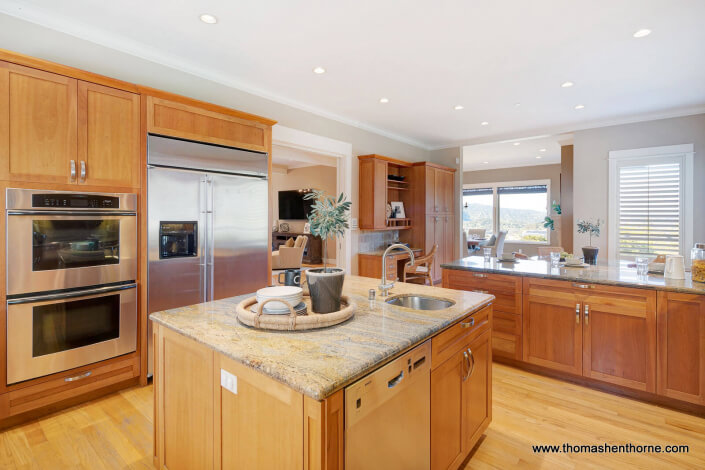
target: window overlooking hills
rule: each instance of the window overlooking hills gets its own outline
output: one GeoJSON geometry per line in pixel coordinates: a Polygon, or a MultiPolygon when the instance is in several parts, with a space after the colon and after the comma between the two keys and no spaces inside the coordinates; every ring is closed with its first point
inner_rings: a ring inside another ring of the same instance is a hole
{"type": "Polygon", "coordinates": [[[463,226],[464,230],[472,228],[485,228],[488,235],[503,230],[508,231],[506,241],[534,243],[548,243],[549,239],[548,230],[543,227],[544,218],[548,215],[548,197],[549,185],[546,180],[517,183],[498,183],[483,185],[485,187],[470,187],[463,190],[463,226]]]}

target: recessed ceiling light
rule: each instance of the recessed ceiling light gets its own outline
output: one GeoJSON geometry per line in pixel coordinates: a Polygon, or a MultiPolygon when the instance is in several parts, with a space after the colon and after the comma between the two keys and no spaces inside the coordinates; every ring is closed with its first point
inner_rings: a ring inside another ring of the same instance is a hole
{"type": "Polygon", "coordinates": [[[515,146],[519,146],[520,144],[520,142],[514,142],[513,145],[515,146]]]}
{"type": "Polygon", "coordinates": [[[513,105],[518,108],[519,107],[521,106],[521,103],[518,102],[513,105]]]}
{"type": "Polygon", "coordinates": [[[486,126],[490,124],[488,123],[490,122],[485,121],[481,122],[482,127],[483,126],[486,126]]]}
{"type": "Polygon", "coordinates": [[[585,107],[585,106],[581,104],[574,106],[574,109],[579,110],[584,109],[585,107]]]}
{"type": "Polygon", "coordinates": [[[460,110],[464,109],[464,106],[460,105],[455,105],[454,108],[454,110],[460,110]]]}
{"type": "Polygon", "coordinates": [[[561,87],[566,88],[572,87],[575,84],[571,81],[566,81],[561,84],[561,87]]]}
{"type": "Polygon", "coordinates": [[[200,20],[205,23],[210,24],[216,24],[218,20],[215,16],[208,14],[203,14],[201,15],[200,16],[200,20]]]}
{"type": "Polygon", "coordinates": [[[546,149],[544,148],[542,148],[538,151],[542,152],[546,152],[546,149]]]}
{"type": "Polygon", "coordinates": [[[488,161],[484,161],[483,164],[488,164],[489,162],[488,161]]]}
{"type": "Polygon", "coordinates": [[[385,97],[383,97],[379,99],[379,102],[385,104],[389,102],[389,99],[385,97]]]}
{"type": "Polygon", "coordinates": [[[539,156],[536,156],[536,159],[540,159],[543,157],[539,156]]]}
{"type": "Polygon", "coordinates": [[[320,66],[318,66],[314,68],[313,71],[315,74],[322,74],[326,72],[326,69],[320,66]]]}
{"type": "Polygon", "coordinates": [[[633,33],[633,37],[636,38],[642,38],[647,36],[651,34],[652,31],[649,29],[640,29],[633,33]]]}

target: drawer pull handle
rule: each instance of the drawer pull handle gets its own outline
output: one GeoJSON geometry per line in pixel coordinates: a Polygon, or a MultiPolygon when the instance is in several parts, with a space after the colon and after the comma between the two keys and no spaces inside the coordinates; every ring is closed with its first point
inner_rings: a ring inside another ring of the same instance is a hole
{"type": "Polygon", "coordinates": [[[84,373],[76,376],[63,378],[65,382],[71,382],[79,380],[86,378],[90,376],[92,372],[88,371],[84,373]]]}
{"type": "Polygon", "coordinates": [[[591,289],[595,288],[594,284],[585,284],[573,283],[572,286],[576,288],[587,289],[591,289]]]}
{"type": "Polygon", "coordinates": [[[580,324],[580,303],[576,304],[576,310],[575,308],[576,316],[576,324],[580,324]]]}
{"type": "Polygon", "coordinates": [[[478,273],[474,273],[473,276],[479,278],[487,278],[487,274],[478,273]]]}
{"type": "Polygon", "coordinates": [[[426,356],[424,356],[415,362],[414,361],[413,367],[414,371],[416,369],[425,363],[426,359],[426,356]]]}
{"type": "Polygon", "coordinates": [[[474,326],[475,322],[475,318],[469,318],[471,319],[467,322],[465,322],[461,323],[461,327],[466,328],[470,328],[474,326]]]}

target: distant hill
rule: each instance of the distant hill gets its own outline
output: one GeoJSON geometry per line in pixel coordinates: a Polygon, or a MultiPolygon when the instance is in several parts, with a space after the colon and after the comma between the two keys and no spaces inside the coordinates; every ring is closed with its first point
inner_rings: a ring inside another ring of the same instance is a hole
{"type": "MultiPolygon", "coordinates": [[[[501,215],[502,227],[509,230],[508,238],[517,240],[522,238],[522,233],[531,230],[544,230],[543,223],[546,212],[527,209],[501,208],[501,215]]],[[[472,224],[487,227],[491,226],[493,208],[489,205],[475,204],[468,204],[468,207],[463,207],[463,221],[472,221],[472,224]]]]}

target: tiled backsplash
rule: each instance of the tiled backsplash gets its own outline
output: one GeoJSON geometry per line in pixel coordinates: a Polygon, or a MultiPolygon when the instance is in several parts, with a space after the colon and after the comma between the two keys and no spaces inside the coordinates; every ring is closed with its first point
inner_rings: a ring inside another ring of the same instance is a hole
{"type": "Polygon", "coordinates": [[[388,244],[398,240],[399,234],[398,230],[392,230],[388,231],[366,231],[360,232],[358,243],[359,252],[366,252],[378,250],[386,247],[388,244]]]}

